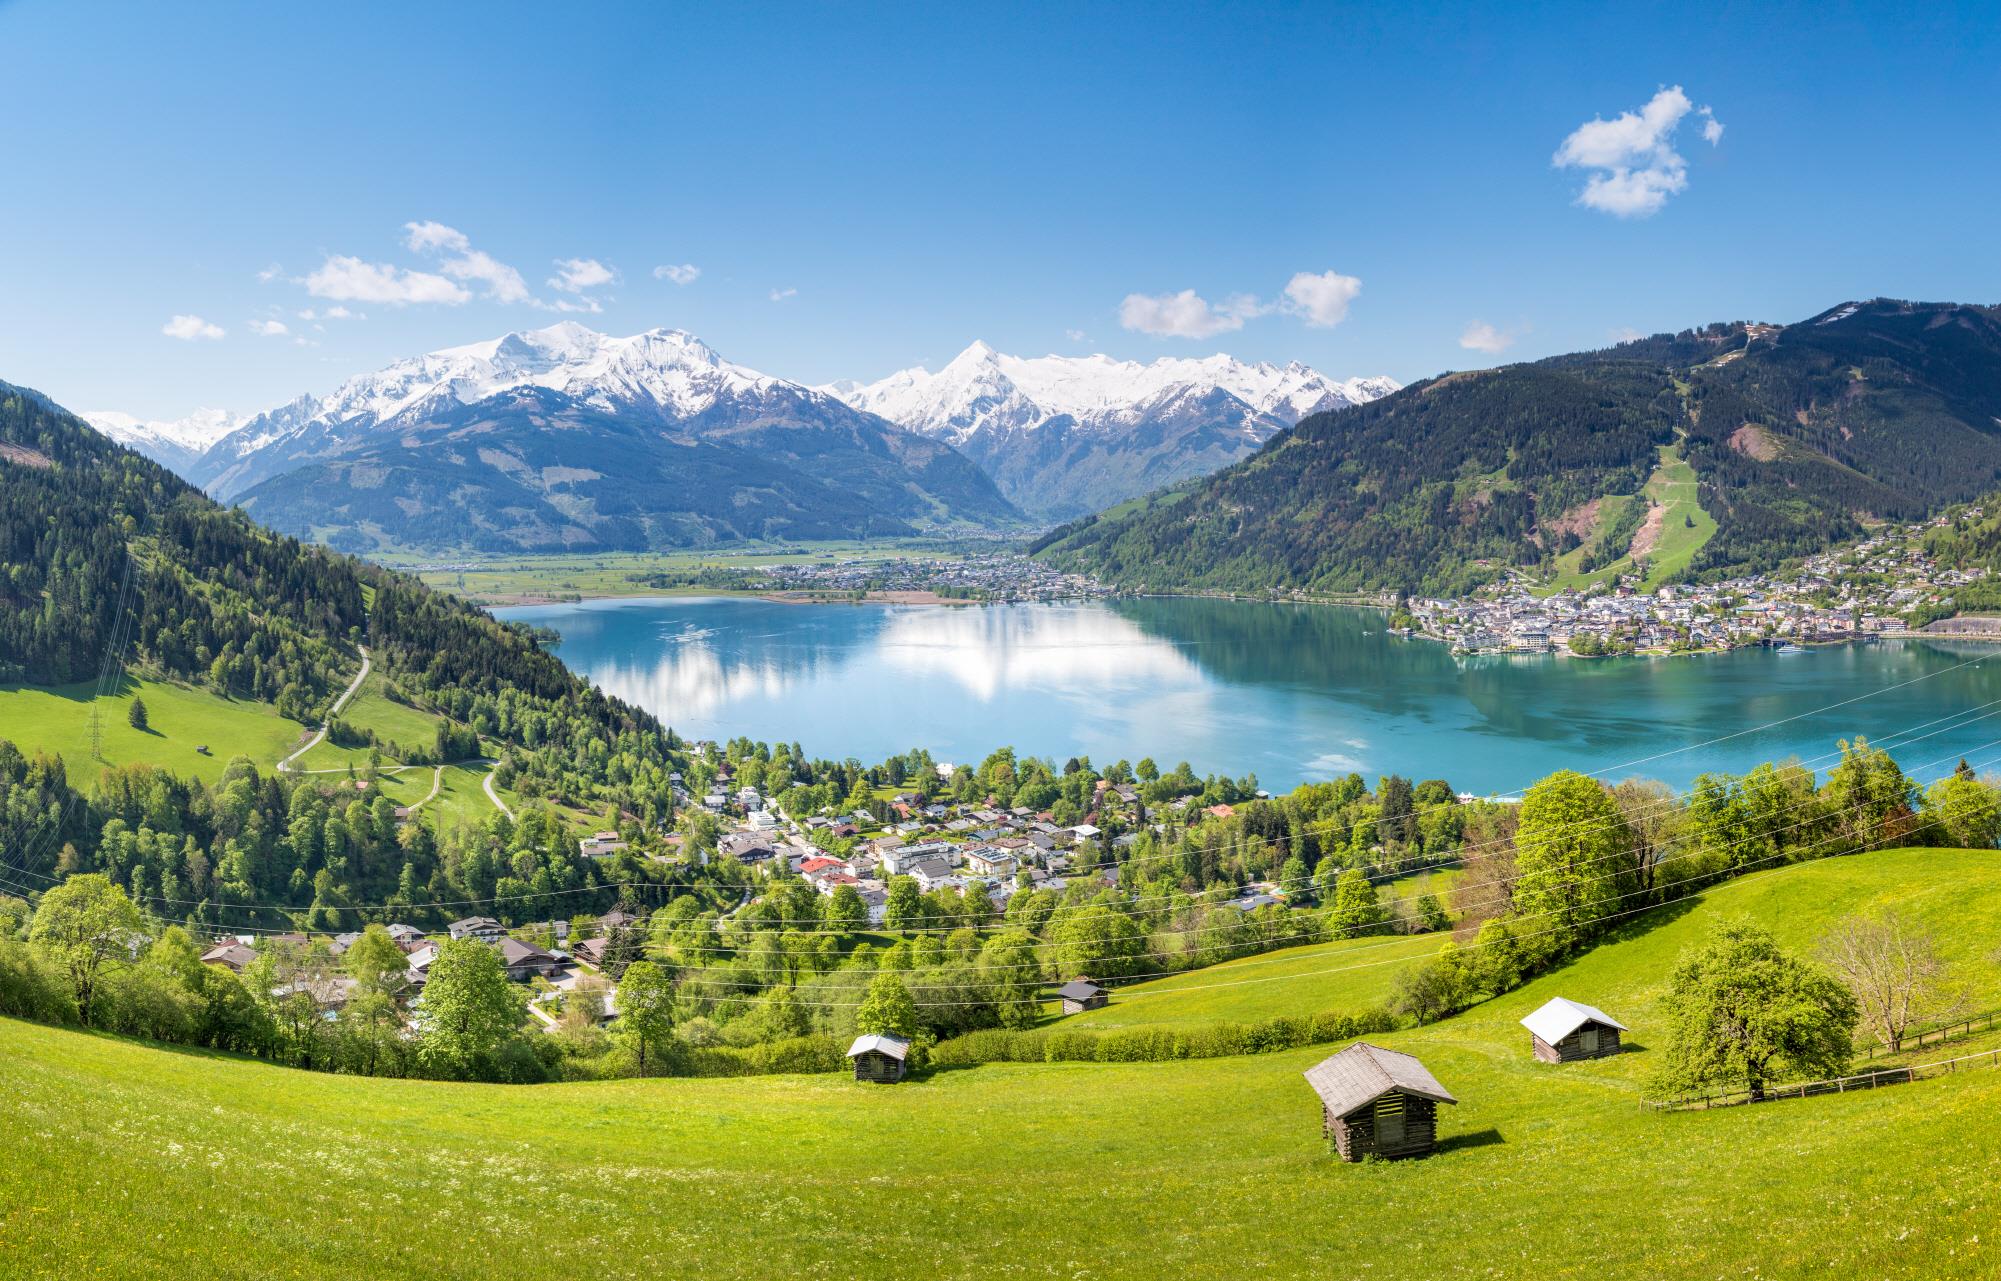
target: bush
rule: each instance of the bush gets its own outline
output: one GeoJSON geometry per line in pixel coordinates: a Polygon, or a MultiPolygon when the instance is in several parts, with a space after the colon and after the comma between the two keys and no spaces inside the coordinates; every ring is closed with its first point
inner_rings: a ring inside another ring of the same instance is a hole
{"type": "Polygon", "coordinates": [[[742,1076],[767,1074],[818,1073],[844,1071],[848,1066],[844,1046],[832,1036],[813,1035],[760,1043],[745,1047],[717,1046],[690,1049],[685,1070],[692,1076],[742,1076]]]}
{"type": "Polygon", "coordinates": [[[77,1021],[76,1007],[67,985],[51,964],[36,951],[18,943],[0,941],[0,1014],[51,1023],[73,1023],[77,1021]]]}
{"type": "Polygon", "coordinates": [[[1386,1010],[1378,1009],[1355,1015],[1328,1011],[1310,1016],[1283,1016],[1253,1024],[1216,1023],[1188,1028],[1136,1028],[1101,1032],[1079,1029],[1058,1029],[1039,1031],[982,1030],[941,1042],[931,1051],[930,1061],[938,1066],[961,1067],[997,1062],[1158,1062],[1276,1052],[1393,1029],[1398,1021],[1386,1010]]]}

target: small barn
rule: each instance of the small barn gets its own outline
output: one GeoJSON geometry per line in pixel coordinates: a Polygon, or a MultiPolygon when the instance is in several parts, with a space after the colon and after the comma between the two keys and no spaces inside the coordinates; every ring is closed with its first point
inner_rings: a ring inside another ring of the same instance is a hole
{"type": "Polygon", "coordinates": [[[1531,1032],[1533,1053],[1545,1062],[1558,1063],[1610,1056],[1622,1052],[1621,1034],[1627,1030],[1625,1026],[1594,1007],[1559,997],[1555,997],[1519,1022],[1531,1032]]]}
{"type": "Polygon", "coordinates": [[[1342,1160],[1358,1161],[1369,1155],[1391,1158],[1423,1155],[1436,1147],[1437,1105],[1458,1103],[1415,1057],[1359,1041],[1303,1073],[1323,1103],[1323,1131],[1334,1140],[1342,1160]]]}
{"type": "Polygon", "coordinates": [[[1104,1007],[1108,1002],[1108,992],[1088,979],[1080,978],[1068,982],[1058,989],[1057,995],[1060,999],[1062,1012],[1067,1015],[1104,1007]]]}
{"type": "Polygon", "coordinates": [[[847,1053],[853,1062],[855,1080],[878,1083],[894,1083],[903,1080],[910,1043],[906,1038],[884,1033],[858,1036],[847,1053]]]}

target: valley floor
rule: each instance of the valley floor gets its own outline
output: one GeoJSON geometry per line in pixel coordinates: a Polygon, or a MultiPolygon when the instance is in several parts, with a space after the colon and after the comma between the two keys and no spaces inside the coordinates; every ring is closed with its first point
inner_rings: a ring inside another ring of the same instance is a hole
{"type": "Polygon", "coordinates": [[[1303,1072],[1332,1046],[1265,1056],[1141,1065],[993,1065],[882,1088],[831,1076],[503,1087],[337,1078],[0,1020],[0,1124],[12,1140],[0,1173],[0,1274],[11,1276],[312,1277],[1125,1277],[1992,1277],[2001,1267],[2001,1070],[1978,1071],[1872,1092],[1707,1112],[1662,1114],[1640,1108],[1641,1083],[1659,1036],[1650,1025],[1668,964],[1721,915],[1750,914],[1799,947],[1844,913],[1892,903],[1938,930],[1949,958],[1991,1003],[2001,853],[1911,849],[1831,860],[1744,878],[1659,914],[1528,987],[1443,1023],[1378,1039],[1417,1054],[1462,1101],[1444,1113],[1442,1150],[1424,1161],[1346,1166],[1328,1156],[1303,1072]],[[1534,1061],[1516,1019],[1557,993],[1604,1005],[1633,1025],[1633,1053],[1558,1068],[1534,1061]]]}

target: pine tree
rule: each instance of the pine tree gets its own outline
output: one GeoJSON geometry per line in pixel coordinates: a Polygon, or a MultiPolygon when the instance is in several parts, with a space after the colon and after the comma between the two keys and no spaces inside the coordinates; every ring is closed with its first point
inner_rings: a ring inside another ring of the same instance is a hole
{"type": "Polygon", "coordinates": [[[135,697],[128,708],[128,724],[133,728],[145,733],[149,727],[148,712],[142,699],[135,697]]]}

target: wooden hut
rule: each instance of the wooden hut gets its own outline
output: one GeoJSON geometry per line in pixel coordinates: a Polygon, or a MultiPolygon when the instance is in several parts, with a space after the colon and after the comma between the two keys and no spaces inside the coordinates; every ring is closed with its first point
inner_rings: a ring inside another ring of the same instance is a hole
{"type": "Polygon", "coordinates": [[[1545,1062],[1560,1063],[1615,1055],[1622,1051],[1621,1034],[1626,1027],[1594,1007],[1559,997],[1552,999],[1519,1022],[1531,1032],[1533,1054],[1545,1062]]]}
{"type": "Polygon", "coordinates": [[[848,1052],[848,1057],[853,1061],[855,1080],[878,1083],[894,1083],[903,1080],[910,1042],[905,1038],[891,1034],[867,1034],[857,1037],[848,1052]]]}
{"type": "Polygon", "coordinates": [[[1437,1104],[1458,1102],[1414,1056],[1358,1042],[1303,1073],[1323,1103],[1323,1133],[1335,1140],[1341,1159],[1353,1162],[1370,1155],[1395,1158],[1423,1155],[1435,1148],[1437,1104]]]}
{"type": "Polygon", "coordinates": [[[1108,1002],[1108,992],[1089,980],[1081,978],[1070,981],[1059,988],[1057,994],[1061,1001],[1062,1012],[1067,1015],[1104,1007],[1108,1002]]]}

